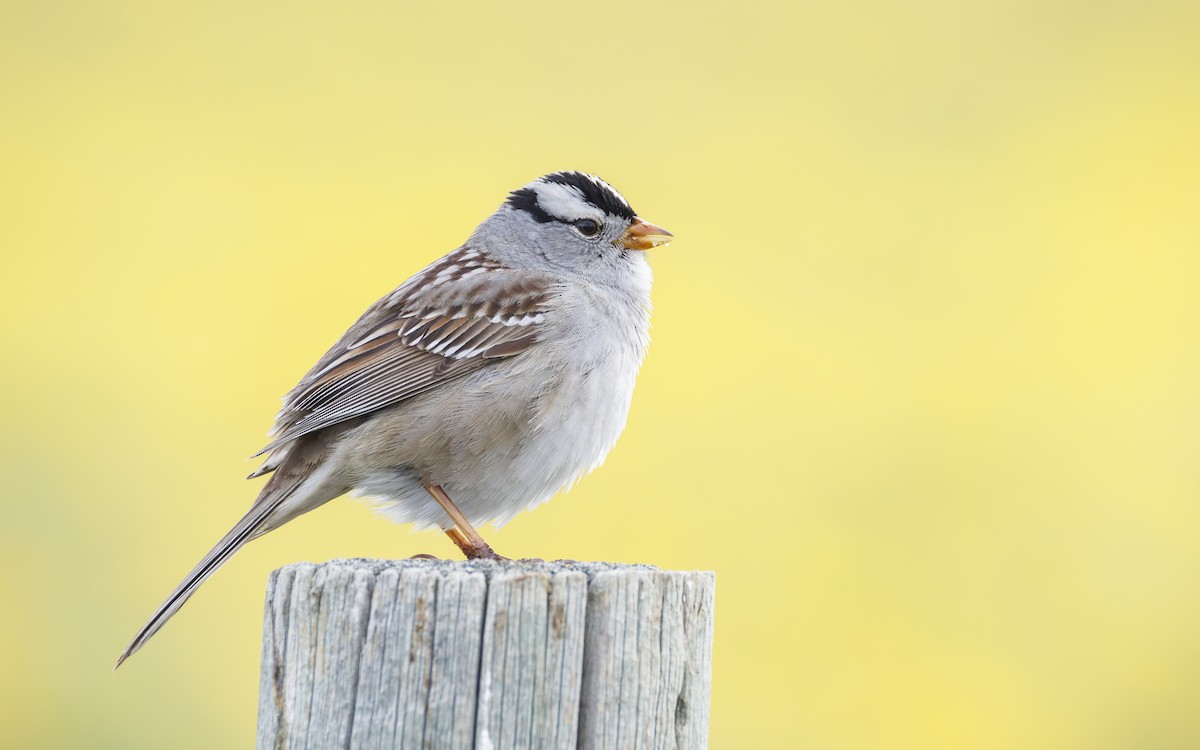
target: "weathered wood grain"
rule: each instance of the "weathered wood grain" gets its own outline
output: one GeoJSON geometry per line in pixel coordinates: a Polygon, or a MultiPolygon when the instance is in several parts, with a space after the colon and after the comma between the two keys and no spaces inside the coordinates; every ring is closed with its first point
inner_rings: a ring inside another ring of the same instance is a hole
{"type": "Polygon", "coordinates": [[[589,584],[579,741],[579,750],[605,750],[609,748],[706,748],[711,687],[714,575],[700,572],[668,572],[642,568],[620,568],[595,573],[589,584]]]}
{"type": "Polygon", "coordinates": [[[259,750],[300,748],[541,749],[706,748],[710,689],[714,578],[711,573],[662,571],[649,567],[598,563],[484,562],[339,560],[319,565],[297,564],[275,571],[268,582],[260,691],[258,742],[259,750]]]}

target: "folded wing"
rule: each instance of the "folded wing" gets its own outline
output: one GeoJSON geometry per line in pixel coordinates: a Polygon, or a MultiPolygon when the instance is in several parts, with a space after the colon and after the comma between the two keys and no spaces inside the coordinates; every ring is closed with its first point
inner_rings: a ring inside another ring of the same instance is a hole
{"type": "MultiPolygon", "coordinates": [[[[425,269],[368,310],[289,393],[272,432],[274,439],[261,453],[270,452],[306,434],[388,407],[501,359],[519,354],[536,341],[555,292],[554,279],[539,273],[509,269],[479,251],[464,247],[425,269]]],[[[272,470],[270,459],[256,475],[272,470]]]]}

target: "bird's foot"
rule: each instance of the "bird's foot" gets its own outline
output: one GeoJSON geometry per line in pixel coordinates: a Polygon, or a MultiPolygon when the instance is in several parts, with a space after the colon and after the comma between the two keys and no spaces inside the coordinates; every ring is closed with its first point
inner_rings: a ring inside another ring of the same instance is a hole
{"type": "Polygon", "coordinates": [[[468,560],[474,560],[483,559],[495,561],[510,561],[510,558],[505,557],[495,552],[487,543],[481,540],[475,544],[470,544],[462,550],[468,560]]]}
{"type": "Polygon", "coordinates": [[[461,551],[468,560],[484,559],[498,561],[506,561],[510,559],[496,553],[477,533],[472,538],[455,527],[446,531],[446,533],[461,551]]]}

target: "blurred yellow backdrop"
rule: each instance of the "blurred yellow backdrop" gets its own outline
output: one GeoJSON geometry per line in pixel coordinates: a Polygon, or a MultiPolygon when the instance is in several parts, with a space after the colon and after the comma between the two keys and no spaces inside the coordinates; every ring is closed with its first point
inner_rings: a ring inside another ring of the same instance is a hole
{"type": "Polygon", "coordinates": [[[247,748],[254,732],[262,593],[267,571],[291,561],[454,552],[439,534],[412,534],[343,499],[248,547],[126,668],[110,674],[115,656],[157,603],[246,508],[257,486],[243,481],[282,395],[367,304],[464,238],[514,188],[551,169],[596,171],[679,239],[656,254],[654,339],[626,434],[604,468],[570,493],[488,537],[507,554],[630,561],[718,571],[713,748],[1192,748],[1200,746],[1200,52],[1200,4],[1179,2],[653,3],[65,3],[0,3],[0,211],[4,518],[0,526],[0,746],[17,748],[247,748]]]}

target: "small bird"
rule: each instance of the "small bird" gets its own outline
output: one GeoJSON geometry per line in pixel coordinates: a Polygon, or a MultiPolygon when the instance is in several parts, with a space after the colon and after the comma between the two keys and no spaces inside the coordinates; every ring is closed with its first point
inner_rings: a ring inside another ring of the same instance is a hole
{"type": "Polygon", "coordinates": [[[643,251],[670,242],[672,233],[639,218],[626,199],[601,178],[573,170],[546,175],[515,191],[459,248],[440,258],[370,307],[286,396],[271,433],[263,464],[249,478],[271,475],[248,511],[167,598],[119,657],[116,667],[142,647],[208,578],[244,544],[345,493],[372,499],[394,521],[443,529],[467,557],[501,559],[474,528],[488,521],[500,524],[546,500],[601,464],[625,426],[636,377],[649,342],[651,271],[643,251]]]}

